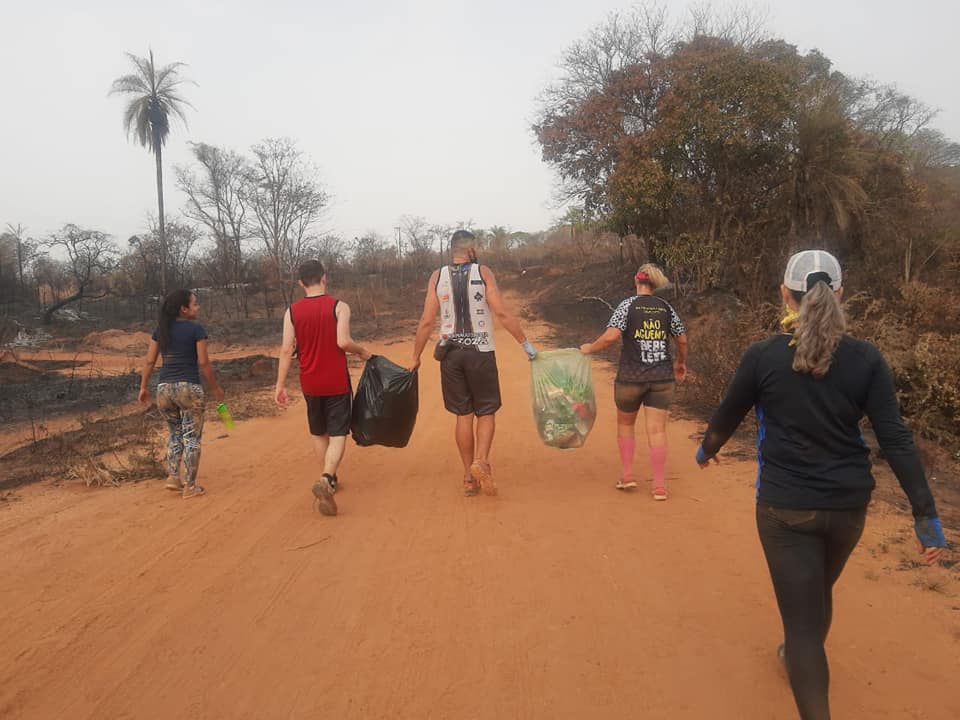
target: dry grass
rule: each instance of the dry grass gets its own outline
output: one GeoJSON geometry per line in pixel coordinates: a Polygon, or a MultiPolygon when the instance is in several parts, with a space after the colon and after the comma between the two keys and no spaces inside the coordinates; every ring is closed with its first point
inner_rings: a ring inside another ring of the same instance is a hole
{"type": "Polygon", "coordinates": [[[947,582],[941,579],[929,578],[919,578],[913,582],[913,585],[927,591],[939,593],[944,595],[948,594],[948,586],[947,582]]]}

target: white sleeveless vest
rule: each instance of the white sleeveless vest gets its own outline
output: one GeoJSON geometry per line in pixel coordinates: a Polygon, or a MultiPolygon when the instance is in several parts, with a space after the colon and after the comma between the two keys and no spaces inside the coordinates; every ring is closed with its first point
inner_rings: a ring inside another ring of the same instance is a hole
{"type": "Polygon", "coordinates": [[[479,265],[475,263],[469,265],[469,270],[458,277],[459,282],[454,283],[453,272],[450,266],[444,266],[440,271],[436,290],[440,304],[440,331],[441,337],[463,345],[472,345],[482,352],[491,352],[495,350],[493,335],[493,322],[486,298],[486,287],[481,275],[479,265]]]}

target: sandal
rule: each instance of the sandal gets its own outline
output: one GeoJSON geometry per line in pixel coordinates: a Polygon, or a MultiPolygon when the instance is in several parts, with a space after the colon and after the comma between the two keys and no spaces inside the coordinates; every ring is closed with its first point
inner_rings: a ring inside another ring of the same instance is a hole
{"type": "Polygon", "coordinates": [[[668,498],[666,487],[662,486],[655,486],[652,491],[653,499],[656,501],[666,501],[668,498]]]}
{"type": "Polygon", "coordinates": [[[484,495],[491,496],[497,495],[497,486],[492,473],[491,468],[489,463],[476,461],[472,464],[469,471],[472,479],[478,483],[484,495]]]}
{"type": "Polygon", "coordinates": [[[184,486],[178,477],[168,477],[165,486],[166,489],[173,491],[181,492],[184,486]]]}
{"type": "Polygon", "coordinates": [[[480,490],[478,482],[475,480],[468,474],[463,481],[463,492],[464,496],[470,497],[478,495],[480,490]]]}
{"type": "Polygon", "coordinates": [[[632,479],[622,478],[617,481],[615,487],[619,490],[631,490],[637,488],[637,482],[632,479]]]}
{"type": "Polygon", "coordinates": [[[182,490],[182,499],[188,499],[201,496],[205,493],[205,488],[199,485],[194,484],[185,486],[182,490]]]}

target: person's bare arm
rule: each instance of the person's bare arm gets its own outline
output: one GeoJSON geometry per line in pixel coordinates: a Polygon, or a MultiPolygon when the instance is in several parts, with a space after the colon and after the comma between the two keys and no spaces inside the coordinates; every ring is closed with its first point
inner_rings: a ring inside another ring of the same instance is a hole
{"type": "Polygon", "coordinates": [[[686,363],[688,351],[688,342],[686,334],[682,334],[675,337],[677,352],[677,356],[674,367],[675,378],[677,382],[682,382],[685,380],[687,373],[686,363]]]}
{"type": "Polygon", "coordinates": [[[291,317],[289,307],[284,314],[283,325],[282,342],[279,354],[278,373],[275,391],[275,402],[283,408],[290,402],[285,385],[291,365],[295,346],[295,331],[291,317]]]}
{"type": "Polygon", "coordinates": [[[212,393],[217,401],[222,401],[225,395],[224,391],[218,383],[213,370],[211,361],[209,357],[207,341],[206,339],[197,340],[196,346],[197,350],[198,365],[212,393]]]}
{"type": "Polygon", "coordinates": [[[415,371],[420,365],[422,354],[431,336],[440,309],[439,300],[436,292],[436,288],[439,277],[439,271],[434,271],[428,282],[423,311],[417,328],[412,359],[409,368],[411,372],[415,371]]]}
{"type": "Polygon", "coordinates": [[[352,339],[350,327],[351,311],[347,303],[341,301],[336,304],[337,330],[337,344],[346,353],[360,356],[364,360],[369,360],[372,355],[367,349],[357,343],[352,339]]]}
{"type": "Polygon", "coordinates": [[[156,340],[151,339],[141,376],[141,380],[138,398],[139,402],[145,404],[149,403],[151,398],[148,390],[149,381],[159,355],[159,348],[156,340]]]}
{"type": "Polygon", "coordinates": [[[622,333],[617,327],[607,327],[605,331],[596,340],[591,343],[586,343],[580,346],[580,351],[584,354],[590,354],[600,352],[621,341],[622,333]]]}
{"type": "Polygon", "coordinates": [[[489,306],[503,327],[515,338],[518,343],[523,344],[527,339],[518,320],[507,308],[504,302],[493,273],[487,266],[481,266],[480,271],[486,287],[486,299],[489,306]]]}

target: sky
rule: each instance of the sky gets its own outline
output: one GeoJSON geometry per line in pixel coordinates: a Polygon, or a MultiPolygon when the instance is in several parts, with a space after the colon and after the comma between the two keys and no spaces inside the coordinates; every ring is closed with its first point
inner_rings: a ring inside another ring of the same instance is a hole
{"type": "MultiPolygon", "coordinates": [[[[144,56],[151,47],[159,64],[183,60],[186,75],[198,84],[184,89],[193,106],[187,127],[175,124],[165,150],[165,199],[168,216],[176,216],[185,201],[174,184],[173,166],[190,162],[189,143],[201,141],[243,151],[265,137],[292,137],[320,169],[320,180],[334,198],[320,229],[348,239],[372,231],[390,237],[401,216],[422,216],[435,223],[471,221],[474,226],[533,231],[546,228],[563,212],[553,205],[554,174],[542,161],[531,130],[540,91],[556,76],[561,52],[613,10],[629,9],[630,2],[567,0],[287,0],[222,2],[170,0],[163,4],[110,0],[11,2],[0,2],[0,226],[22,223],[30,237],[41,238],[68,222],[101,230],[121,240],[141,231],[156,208],[154,162],[145,149],[127,140],[122,129],[123,98],[107,96],[113,78],[131,71],[125,52],[144,56]]],[[[769,31],[806,51],[817,47],[845,74],[891,83],[941,111],[932,125],[960,141],[960,101],[955,30],[960,24],[960,4],[954,0],[772,0],[755,6],[767,11],[769,31]]],[[[673,0],[670,10],[679,18],[687,3],[673,0]]]]}

